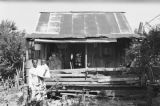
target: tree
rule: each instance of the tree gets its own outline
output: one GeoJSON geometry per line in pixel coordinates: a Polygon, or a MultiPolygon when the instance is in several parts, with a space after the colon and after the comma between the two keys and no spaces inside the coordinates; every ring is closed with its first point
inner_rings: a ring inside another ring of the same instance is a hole
{"type": "Polygon", "coordinates": [[[23,57],[25,49],[25,39],[24,41],[25,32],[23,31],[18,31],[16,26],[15,23],[7,20],[3,21],[2,21],[0,25],[0,47],[2,51],[1,61],[1,65],[5,67],[4,68],[1,74],[3,78],[4,77],[5,78],[9,76],[13,78],[14,74],[15,75],[19,76],[19,74],[22,69],[23,57]]]}
{"type": "Polygon", "coordinates": [[[141,74],[148,73],[148,77],[149,77],[153,80],[158,78],[159,76],[160,78],[160,72],[155,70],[158,70],[154,67],[156,66],[160,66],[160,31],[156,29],[153,29],[149,31],[149,33],[145,33],[143,34],[143,38],[141,39],[136,39],[132,40],[133,42],[131,44],[130,49],[127,50],[127,53],[128,61],[134,61],[132,60],[136,58],[136,63],[138,67],[142,67],[144,70],[145,71],[141,74]]]}

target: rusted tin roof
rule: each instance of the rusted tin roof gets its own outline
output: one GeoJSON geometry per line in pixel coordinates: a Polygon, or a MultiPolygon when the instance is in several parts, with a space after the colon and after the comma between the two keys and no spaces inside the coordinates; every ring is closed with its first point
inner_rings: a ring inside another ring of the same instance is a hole
{"type": "Polygon", "coordinates": [[[124,14],[124,12],[95,12],[90,11],[92,12],[41,12],[40,16],[36,29],[35,33],[31,34],[33,35],[28,36],[28,38],[83,38],[98,37],[117,38],[125,38],[134,37],[138,35],[133,34],[131,30],[130,26],[124,14]]]}

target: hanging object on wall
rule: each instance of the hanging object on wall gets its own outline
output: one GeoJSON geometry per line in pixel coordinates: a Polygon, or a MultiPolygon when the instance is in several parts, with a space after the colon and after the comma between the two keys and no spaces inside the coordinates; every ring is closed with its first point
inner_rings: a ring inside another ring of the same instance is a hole
{"type": "Polygon", "coordinates": [[[41,50],[41,44],[36,44],[34,45],[35,49],[36,50],[41,50]]]}

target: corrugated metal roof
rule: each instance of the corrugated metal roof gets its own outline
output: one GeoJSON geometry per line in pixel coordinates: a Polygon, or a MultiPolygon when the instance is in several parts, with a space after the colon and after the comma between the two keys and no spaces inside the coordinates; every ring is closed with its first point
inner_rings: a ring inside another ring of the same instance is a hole
{"type": "Polygon", "coordinates": [[[124,14],[124,12],[99,12],[92,11],[88,12],[41,12],[38,24],[36,28],[36,32],[29,36],[27,37],[30,38],[80,38],[99,37],[118,38],[126,37],[125,38],[136,36],[132,33],[132,32],[128,22],[124,14]]]}

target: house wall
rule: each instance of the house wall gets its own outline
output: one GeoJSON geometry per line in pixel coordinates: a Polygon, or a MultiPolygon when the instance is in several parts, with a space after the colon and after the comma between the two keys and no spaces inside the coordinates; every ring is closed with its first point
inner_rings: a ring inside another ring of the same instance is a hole
{"type": "Polygon", "coordinates": [[[116,62],[115,59],[116,55],[115,54],[115,50],[116,44],[114,43],[110,43],[104,44],[99,43],[95,44],[88,44],[88,67],[93,67],[91,68],[96,67],[114,67],[116,62]]]}
{"type": "Polygon", "coordinates": [[[88,60],[87,58],[88,62],[88,67],[94,68],[95,67],[118,67],[124,65],[125,65],[125,59],[126,49],[130,47],[129,46],[130,40],[128,39],[117,39],[117,42],[111,43],[101,43],[87,44],[88,52],[87,50],[88,55],[87,53],[88,60]]]}
{"type": "MultiPolygon", "coordinates": [[[[117,67],[125,64],[125,52],[127,47],[128,49],[130,40],[126,39],[118,39],[117,42],[105,43],[87,43],[87,67],[91,68],[100,67],[117,67]]],[[[48,60],[49,60],[49,57],[53,54],[51,53],[56,53],[58,57],[61,60],[62,64],[61,68],[64,69],[70,69],[71,67],[71,63],[72,61],[74,66],[75,66],[75,57],[77,53],[82,53],[82,66],[80,67],[72,67],[73,68],[85,68],[85,44],[83,43],[75,43],[77,44],[71,43],[40,43],[41,47],[40,50],[35,50],[33,54],[38,58],[40,59],[42,58],[48,60]],[[71,59],[71,54],[73,54],[73,61],[71,59]]]]}

